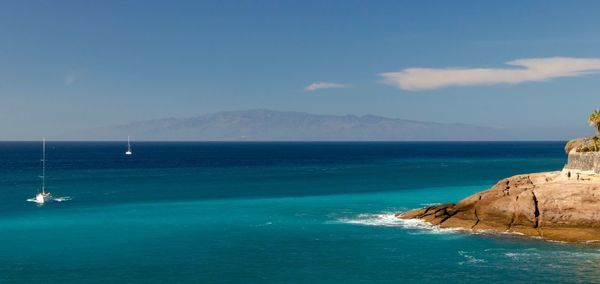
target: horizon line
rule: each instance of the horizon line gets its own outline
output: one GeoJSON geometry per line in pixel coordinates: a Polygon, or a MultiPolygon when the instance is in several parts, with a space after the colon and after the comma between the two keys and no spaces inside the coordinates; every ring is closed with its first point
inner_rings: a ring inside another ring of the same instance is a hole
{"type": "MultiPolygon", "coordinates": [[[[487,140],[479,140],[475,139],[471,140],[453,140],[434,139],[430,140],[249,140],[245,141],[241,140],[132,140],[132,143],[184,143],[433,143],[456,142],[536,142],[567,142],[571,140],[549,139],[536,139],[532,140],[526,139],[509,139],[487,140]]],[[[50,139],[46,138],[46,142],[63,142],[86,143],[90,142],[111,143],[121,143],[127,140],[72,140],[50,139]]],[[[11,140],[13,139],[4,140],[0,139],[0,143],[13,142],[39,142],[42,140],[11,140]]]]}

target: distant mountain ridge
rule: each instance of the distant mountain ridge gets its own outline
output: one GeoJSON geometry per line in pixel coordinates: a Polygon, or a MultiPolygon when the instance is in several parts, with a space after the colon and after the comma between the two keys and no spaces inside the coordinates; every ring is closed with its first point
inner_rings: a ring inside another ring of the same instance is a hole
{"type": "Polygon", "coordinates": [[[66,137],[75,140],[119,140],[129,135],[136,140],[161,141],[408,141],[431,140],[493,140],[503,135],[502,131],[494,128],[456,123],[440,123],[388,118],[374,115],[365,115],[361,116],[349,115],[342,116],[332,115],[318,115],[300,112],[289,112],[259,109],[255,110],[218,112],[189,118],[172,118],[144,121],[115,126],[92,129],[70,134],[66,137]]]}

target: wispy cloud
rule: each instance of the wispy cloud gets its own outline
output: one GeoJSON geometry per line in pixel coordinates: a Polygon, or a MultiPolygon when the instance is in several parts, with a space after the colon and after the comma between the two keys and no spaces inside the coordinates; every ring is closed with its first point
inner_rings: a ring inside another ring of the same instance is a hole
{"type": "Polygon", "coordinates": [[[307,91],[314,91],[322,89],[342,88],[347,88],[351,86],[348,84],[344,84],[328,82],[314,82],[305,87],[306,92],[307,91]]]}
{"type": "Polygon", "coordinates": [[[78,76],[74,73],[67,73],[64,78],[64,82],[66,86],[70,86],[74,84],[74,83],[78,81],[78,76]]]}
{"type": "Polygon", "coordinates": [[[442,88],[450,86],[467,86],[501,84],[515,84],[534,81],[542,81],[554,78],[563,77],[571,77],[600,72],[600,58],[582,58],[560,57],[552,57],[548,58],[540,58],[518,59],[504,63],[514,67],[500,68],[410,68],[404,69],[398,72],[391,72],[379,74],[384,78],[384,83],[392,85],[404,90],[411,91],[429,90],[442,88]]]}

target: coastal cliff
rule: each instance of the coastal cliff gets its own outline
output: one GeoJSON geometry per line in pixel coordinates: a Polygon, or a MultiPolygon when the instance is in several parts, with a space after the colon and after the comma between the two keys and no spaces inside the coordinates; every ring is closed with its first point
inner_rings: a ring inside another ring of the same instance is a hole
{"type": "Polygon", "coordinates": [[[400,218],[411,219],[417,218],[444,228],[460,228],[478,231],[512,232],[554,240],[574,242],[583,241],[600,241],[600,176],[581,175],[564,170],[560,171],[518,175],[504,179],[488,190],[474,194],[455,204],[444,204],[418,209],[395,215],[400,218]]]}

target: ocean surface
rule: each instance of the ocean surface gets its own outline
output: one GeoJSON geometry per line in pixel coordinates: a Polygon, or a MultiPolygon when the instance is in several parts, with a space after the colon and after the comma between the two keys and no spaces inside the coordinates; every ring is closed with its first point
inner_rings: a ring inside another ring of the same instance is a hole
{"type": "Polygon", "coordinates": [[[47,184],[54,196],[70,199],[41,206],[25,200],[34,196],[39,185],[41,142],[1,142],[0,148],[0,283],[356,283],[532,283],[581,283],[600,282],[600,246],[559,243],[512,235],[481,235],[433,228],[421,222],[395,220],[394,213],[434,203],[453,202],[491,186],[501,179],[514,174],[561,169],[566,160],[562,142],[410,143],[133,143],[133,156],[125,157],[125,143],[82,143],[49,141],[47,145],[47,184]]]}

